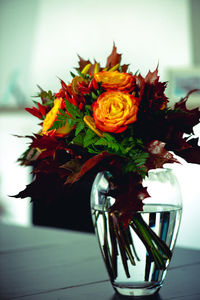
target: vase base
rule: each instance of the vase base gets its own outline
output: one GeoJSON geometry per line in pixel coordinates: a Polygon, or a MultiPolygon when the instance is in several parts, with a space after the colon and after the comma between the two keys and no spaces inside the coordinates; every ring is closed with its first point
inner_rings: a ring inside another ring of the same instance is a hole
{"type": "Polygon", "coordinates": [[[113,287],[116,292],[121,295],[126,296],[149,296],[154,294],[158,292],[162,285],[163,284],[158,283],[152,284],[153,283],[149,283],[147,284],[143,284],[143,286],[136,285],[126,286],[128,285],[118,284],[113,284],[113,287]]]}

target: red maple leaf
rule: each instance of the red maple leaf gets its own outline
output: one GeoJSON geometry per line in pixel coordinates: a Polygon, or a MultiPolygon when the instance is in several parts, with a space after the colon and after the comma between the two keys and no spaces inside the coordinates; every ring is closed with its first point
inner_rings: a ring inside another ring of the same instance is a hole
{"type": "MultiPolygon", "coordinates": [[[[96,155],[85,161],[76,172],[72,172],[72,173],[67,179],[66,184],[72,184],[79,180],[80,180],[80,178],[88,172],[95,167],[101,162],[107,159],[107,158],[111,158],[112,155],[105,151],[97,155],[96,155]]],[[[64,167],[66,167],[65,165],[64,167]]],[[[67,166],[68,168],[68,165],[67,166]]]]}
{"type": "Polygon", "coordinates": [[[65,144],[63,140],[64,139],[59,139],[55,137],[51,136],[41,135],[36,134],[36,135],[32,137],[33,141],[31,144],[32,149],[33,148],[37,148],[50,150],[54,149],[55,150],[59,148],[65,148],[65,144]]]}
{"type": "Polygon", "coordinates": [[[79,62],[79,69],[81,70],[87,65],[92,63],[88,60],[84,60],[81,56],[78,55],[79,60],[78,64],[79,62]]]}
{"type": "MultiPolygon", "coordinates": [[[[120,64],[121,60],[121,54],[117,53],[117,49],[114,42],[113,47],[111,54],[108,56],[106,65],[105,67],[109,69],[113,67],[118,64],[120,64]]],[[[99,66],[99,71],[101,71],[105,68],[100,66],[100,63],[98,63],[95,59],[93,64],[88,60],[83,59],[82,57],[78,55],[79,60],[78,65],[79,63],[79,70],[83,70],[83,69],[86,65],[91,64],[90,68],[89,69],[89,73],[92,74],[94,73],[94,69],[96,64],[98,64],[99,66]]],[[[122,72],[126,72],[128,68],[129,65],[128,64],[124,64],[122,65],[121,66],[122,72]]]]}
{"type": "MultiPolygon", "coordinates": [[[[113,47],[111,54],[109,55],[107,59],[106,68],[110,69],[111,68],[118,64],[120,64],[121,60],[121,58],[122,54],[117,53],[117,49],[115,45],[115,44],[114,42],[113,47]]],[[[123,72],[126,72],[128,68],[129,65],[127,64],[123,64],[125,65],[121,65],[121,68],[123,72]]]]}
{"type": "Polygon", "coordinates": [[[161,110],[166,107],[168,100],[164,92],[166,87],[167,82],[159,82],[158,69],[158,65],[156,69],[154,72],[149,71],[145,78],[144,79],[144,83],[140,75],[139,82],[141,85],[142,83],[142,89],[140,92],[141,99],[141,103],[140,107],[142,111],[147,112],[150,110],[152,111],[155,110],[161,110]]]}
{"type": "MultiPolygon", "coordinates": [[[[181,130],[185,133],[189,133],[187,134],[193,133],[193,127],[199,123],[200,117],[200,112],[199,107],[195,109],[189,110],[191,109],[187,109],[186,104],[188,99],[191,94],[195,92],[200,91],[200,89],[196,89],[189,91],[187,95],[178,102],[176,103],[174,108],[178,111],[174,114],[174,118],[176,118],[177,124],[181,130]]],[[[171,115],[171,119],[173,116],[173,115],[171,115]]]]}
{"type": "Polygon", "coordinates": [[[39,157],[38,155],[37,159],[43,159],[47,157],[54,157],[57,150],[59,150],[63,149],[68,150],[68,146],[67,148],[64,140],[60,138],[61,139],[52,136],[40,135],[37,134],[31,137],[32,141],[31,145],[30,146],[31,148],[35,148],[39,150],[37,151],[40,152],[39,157]]]}
{"type": "Polygon", "coordinates": [[[135,212],[144,210],[143,209],[143,202],[142,202],[145,198],[149,197],[149,195],[146,188],[142,186],[142,181],[141,177],[136,174],[130,173],[120,177],[120,182],[117,183],[115,189],[111,190],[108,194],[108,195],[113,197],[117,201],[111,206],[110,210],[111,214],[112,212],[116,214],[121,222],[123,222],[123,223],[126,228],[129,224],[135,212]]]}
{"type": "Polygon", "coordinates": [[[54,173],[48,174],[40,173],[36,175],[35,179],[32,183],[28,184],[24,190],[20,192],[16,195],[10,197],[21,198],[31,197],[31,201],[35,201],[40,200],[47,202],[52,202],[56,200],[54,199],[58,199],[63,192],[63,183],[58,174],[54,173]]]}
{"type": "Polygon", "coordinates": [[[38,101],[37,104],[38,108],[34,107],[30,108],[25,108],[26,111],[30,113],[36,117],[40,119],[44,119],[43,118],[47,113],[49,111],[49,107],[44,105],[41,105],[38,101]]]}
{"type": "Polygon", "coordinates": [[[187,162],[192,163],[200,164],[200,148],[198,144],[198,138],[192,138],[194,139],[190,139],[187,143],[189,146],[188,148],[184,149],[181,151],[176,152],[176,153],[187,161],[187,162]]]}
{"type": "Polygon", "coordinates": [[[163,142],[157,140],[153,140],[152,143],[151,141],[147,147],[147,150],[149,154],[149,157],[148,157],[146,162],[145,165],[147,167],[148,171],[149,169],[162,168],[165,163],[179,163],[177,159],[173,156],[173,154],[166,150],[165,147],[166,144],[163,142]]]}
{"type": "Polygon", "coordinates": [[[115,44],[114,42],[112,51],[111,53],[107,59],[106,68],[110,69],[111,68],[118,64],[120,64],[121,60],[121,54],[119,54],[117,53],[117,49],[115,45],[115,44]]]}

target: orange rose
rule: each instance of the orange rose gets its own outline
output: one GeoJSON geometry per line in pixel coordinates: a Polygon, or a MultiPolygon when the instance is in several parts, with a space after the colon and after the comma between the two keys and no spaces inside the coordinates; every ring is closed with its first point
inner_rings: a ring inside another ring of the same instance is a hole
{"type": "Polygon", "coordinates": [[[118,133],[126,130],[128,124],[135,122],[137,118],[138,104],[138,99],[126,92],[114,91],[108,91],[103,93],[102,93],[95,103],[93,105],[93,115],[95,122],[97,128],[104,132],[111,132],[118,133]]]}
{"type": "Polygon", "coordinates": [[[52,109],[48,112],[43,122],[43,126],[42,133],[45,135],[51,135],[55,136],[62,137],[68,134],[74,128],[70,128],[67,122],[66,123],[63,127],[57,129],[49,130],[52,126],[54,122],[57,118],[57,116],[59,113],[59,108],[60,110],[63,106],[63,100],[62,98],[58,98],[54,100],[54,105],[52,109]]]}
{"type": "Polygon", "coordinates": [[[108,90],[114,90],[112,89],[123,91],[129,91],[129,92],[133,90],[135,86],[135,77],[130,74],[126,73],[122,73],[118,71],[101,71],[101,72],[94,74],[94,78],[95,78],[97,82],[102,82],[102,87],[103,87],[108,90]]]}

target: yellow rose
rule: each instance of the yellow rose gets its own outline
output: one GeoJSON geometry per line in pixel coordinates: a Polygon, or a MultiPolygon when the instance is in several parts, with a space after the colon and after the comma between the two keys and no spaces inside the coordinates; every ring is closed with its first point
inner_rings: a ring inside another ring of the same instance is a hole
{"type": "Polygon", "coordinates": [[[52,126],[54,122],[55,121],[57,120],[57,116],[59,113],[59,109],[64,108],[64,103],[62,98],[58,98],[54,100],[54,105],[52,109],[48,112],[43,122],[43,126],[42,133],[45,135],[49,135],[61,137],[68,135],[73,128],[70,128],[67,122],[66,123],[63,127],[57,129],[49,130],[52,126]]]}
{"type": "Polygon", "coordinates": [[[138,99],[126,92],[116,91],[108,91],[103,93],[102,93],[95,103],[93,105],[93,115],[95,122],[97,128],[104,132],[111,132],[118,133],[126,130],[128,124],[135,122],[137,120],[138,104],[138,99]]]}
{"type": "Polygon", "coordinates": [[[97,82],[102,82],[102,87],[106,89],[107,90],[112,90],[129,91],[129,92],[133,91],[133,90],[135,86],[135,77],[130,74],[117,71],[101,71],[101,72],[94,74],[94,77],[97,82]]]}

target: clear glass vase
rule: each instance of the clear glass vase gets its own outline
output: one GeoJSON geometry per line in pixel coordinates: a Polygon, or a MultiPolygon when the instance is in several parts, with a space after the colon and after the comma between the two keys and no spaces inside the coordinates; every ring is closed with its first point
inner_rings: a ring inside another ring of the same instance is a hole
{"type": "Polygon", "coordinates": [[[157,292],[162,285],[171,259],[177,236],[181,219],[182,207],[181,195],[179,185],[171,169],[157,169],[149,171],[148,176],[143,182],[143,186],[147,186],[147,190],[151,197],[145,199],[143,209],[134,214],[128,228],[111,217],[110,208],[116,200],[108,195],[110,184],[109,182],[111,174],[108,172],[102,172],[98,173],[94,181],[91,193],[91,210],[94,227],[101,251],[112,285],[116,292],[122,295],[133,296],[140,296],[151,295],[157,292]]]}

